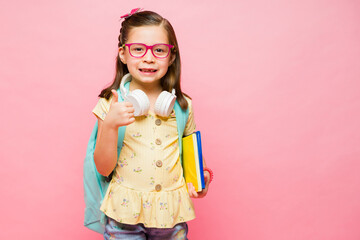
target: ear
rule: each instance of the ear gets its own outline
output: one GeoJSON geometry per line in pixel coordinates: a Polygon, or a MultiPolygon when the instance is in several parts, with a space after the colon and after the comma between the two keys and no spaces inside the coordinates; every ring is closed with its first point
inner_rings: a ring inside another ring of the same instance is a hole
{"type": "Polygon", "coordinates": [[[119,50],[118,55],[119,53],[119,57],[122,63],[125,64],[126,64],[125,55],[125,49],[122,47],[120,47],[119,50]]]}
{"type": "Polygon", "coordinates": [[[171,54],[169,64],[169,66],[172,65],[176,58],[176,55],[175,54],[171,54]]]}

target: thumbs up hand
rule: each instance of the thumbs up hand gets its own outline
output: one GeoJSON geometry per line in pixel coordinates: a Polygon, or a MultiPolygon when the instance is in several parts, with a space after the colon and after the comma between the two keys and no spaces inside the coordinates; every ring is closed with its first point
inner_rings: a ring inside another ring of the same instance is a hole
{"type": "Polygon", "coordinates": [[[113,97],[111,102],[109,111],[104,121],[104,123],[106,122],[110,126],[117,129],[119,127],[128,125],[134,122],[135,120],[134,115],[134,111],[135,111],[132,104],[128,102],[118,102],[118,95],[117,91],[113,89],[114,90],[111,90],[113,97]]]}

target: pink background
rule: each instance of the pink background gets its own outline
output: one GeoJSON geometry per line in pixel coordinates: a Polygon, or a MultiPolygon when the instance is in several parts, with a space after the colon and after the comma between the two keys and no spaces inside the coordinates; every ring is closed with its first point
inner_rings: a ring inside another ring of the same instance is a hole
{"type": "Polygon", "coordinates": [[[216,173],[207,198],[194,200],[198,219],[189,222],[189,239],[301,240],[309,239],[328,240],[360,240],[360,124],[360,4],[357,0],[251,1],[122,1],[66,0],[61,1],[3,1],[0,5],[0,69],[1,93],[0,156],[1,196],[0,239],[103,239],[100,235],[83,227],[83,201],[82,166],[87,142],[96,118],[90,113],[97,101],[97,94],[113,79],[119,21],[119,16],[138,6],[153,10],[168,18],[175,28],[180,46],[183,65],[183,90],[193,98],[198,129],[203,133],[203,147],[207,163],[216,173]]]}

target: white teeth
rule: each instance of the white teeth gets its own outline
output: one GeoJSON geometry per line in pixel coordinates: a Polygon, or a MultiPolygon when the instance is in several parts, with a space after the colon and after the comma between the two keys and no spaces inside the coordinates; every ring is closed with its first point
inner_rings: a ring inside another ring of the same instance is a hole
{"type": "Polygon", "coordinates": [[[157,70],[145,69],[141,69],[142,72],[155,72],[157,70]]]}

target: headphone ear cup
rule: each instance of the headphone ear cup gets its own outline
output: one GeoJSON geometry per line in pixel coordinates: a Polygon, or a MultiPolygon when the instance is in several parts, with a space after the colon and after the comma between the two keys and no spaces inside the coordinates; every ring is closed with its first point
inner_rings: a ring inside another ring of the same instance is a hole
{"type": "Polygon", "coordinates": [[[148,98],[147,96],[142,90],[136,89],[127,95],[127,101],[128,101],[133,104],[134,110],[135,108],[134,115],[135,116],[140,116],[145,115],[148,111],[150,107],[150,103],[148,98]]]}
{"type": "Polygon", "coordinates": [[[155,113],[160,116],[164,117],[168,117],[170,114],[174,106],[176,98],[176,96],[166,91],[163,91],[159,96],[156,101],[155,104],[155,113]]]}

